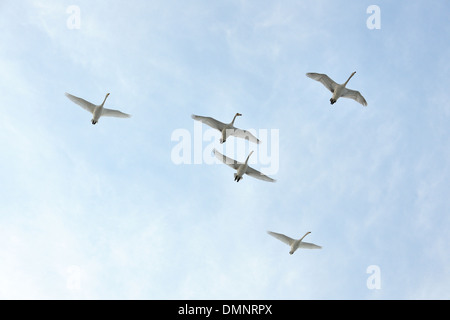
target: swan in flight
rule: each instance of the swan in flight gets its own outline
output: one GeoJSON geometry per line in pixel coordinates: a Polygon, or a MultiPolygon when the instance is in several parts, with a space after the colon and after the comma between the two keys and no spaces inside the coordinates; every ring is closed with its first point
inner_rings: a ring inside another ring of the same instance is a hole
{"type": "Polygon", "coordinates": [[[108,109],[103,107],[107,98],[111,93],[107,93],[103,103],[99,105],[95,105],[81,98],[72,95],[68,93],[64,93],[69,99],[94,115],[91,121],[94,126],[98,121],[101,116],[106,116],[124,118],[129,118],[130,115],[117,110],[108,109]]]}
{"type": "Polygon", "coordinates": [[[367,102],[360,92],[355,90],[347,89],[346,86],[349,81],[354,75],[356,72],[355,70],[350,76],[346,82],[342,84],[338,84],[335,82],[325,74],[315,73],[305,73],[310,78],[320,82],[329,90],[333,93],[332,97],[330,100],[331,104],[333,104],[341,97],[350,98],[358,102],[364,106],[367,106],[367,102]]]}
{"type": "Polygon", "coordinates": [[[242,116],[242,113],[236,113],[231,123],[227,124],[221,122],[213,118],[195,115],[190,116],[195,120],[202,122],[217,130],[221,132],[222,135],[219,143],[223,144],[229,136],[234,136],[246,139],[254,143],[259,144],[260,140],[256,138],[253,134],[246,130],[244,130],[234,127],[234,123],[237,116],[242,116]]]}
{"type": "Polygon", "coordinates": [[[297,240],[289,237],[283,234],[277,233],[271,231],[267,231],[267,233],[281,241],[289,245],[291,249],[289,253],[290,254],[292,255],[298,248],[311,249],[320,249],[323,247],[314,244],[302,241],[307,235],[311,233],[312,232],[307,232],[304,236],[297,240]]]}
{"type": "Polygon", "coordinates": [[[251,151],[246,160],[245,163],[242,163],[232,159],[222,154],[215,149],[214,148],[213,152],[217,158],[223,162],[237,171],[234,175],[234,179],[237,183],[242,179],[244,174],[251,176],[258,179],[271,182],[275,182],[276,180],[271,178],[252,168],[248,166],[248,161],[253,151],[251,151]]]}

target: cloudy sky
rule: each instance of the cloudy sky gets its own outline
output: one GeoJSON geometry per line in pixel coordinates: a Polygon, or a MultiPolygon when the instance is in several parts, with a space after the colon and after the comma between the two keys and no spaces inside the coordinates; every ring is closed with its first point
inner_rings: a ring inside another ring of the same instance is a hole
{"type": "Polygon", "coordinates": [[[0,299],[449,299],[450,273],[450,105],[449,101],[450,47],[449,1],[382,1],[290,0],[88,1],[0,0],[0,288],[0,299]],[[210,116],[229,123],[237,111],[243,114],[234,124],[253,131],[263,141],[259,146],[232,138],[219,145],[220,134],[193,120],[191,114],[210,116]],[[367,108],[345,98],[330,106],[331,94],[320,83],[306,77],[307,72],[326,73],[340,84],[355,72],[347,87],[361,91],[368,103],[367,108]],[[270,183],[246,176],[240,183],[233,182],[233,170],[211,158],[212,147],[241,161],[253,149],[250,165],[278,180],[270,183]],[[64,97],[65,91],[98,104],[110,93],[105,105],[132,114],[131,119],[103,118],[93,127],[90,114],[64,97]],[[296,238],[311,230],[305,240],[323,246],[322,250],[300,250],[289,256],[289,246],[267,235],[267,229],[296,238]]]}

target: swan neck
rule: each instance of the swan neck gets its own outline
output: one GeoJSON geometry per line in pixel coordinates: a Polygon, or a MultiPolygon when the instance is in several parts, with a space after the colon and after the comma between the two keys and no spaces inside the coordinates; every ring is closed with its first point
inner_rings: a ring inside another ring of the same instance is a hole
{"type": "Polygon", "coordinates": [[[107,98],[108,98],[109,94],[107,94],[104,99],[103,103],[101,104],[102,108],[105,103],[107,98]]]}
{"type": "Polygon", "coordinates": [[[353,72],[344,84],[345,87],[347,84],[354,75],[356,72],[353,72]]]}
{"type": "Polygon", "coordinates": [[[245,162],[246,166],[247,164],[249,159],[253,152],[253,150],[248,156],[245,162]]]}
{"type": "Polygon", "coordinates": [[[303,236],[300,240],[301,241],[311,232],[308,232],[304,235],[303,236]]]}
{"type": "Polygon", "coordinates": [[[235,115],[231,123],[231,125],[234,125],[235,120],[238,115],[239,114],[235,114],[235,115]]]}

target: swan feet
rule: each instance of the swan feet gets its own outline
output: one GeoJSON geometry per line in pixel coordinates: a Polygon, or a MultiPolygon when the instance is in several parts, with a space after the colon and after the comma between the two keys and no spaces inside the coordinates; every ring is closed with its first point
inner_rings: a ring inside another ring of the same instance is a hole
{"type": "Polygon", "coordinates": [[[94,126],[97,122],[98,121],[92,120],[91,121],[94,126]]]}
{"type": "Polygon", "coordinates": [[[337,102],[336,101],[336,100],[332,98],[331,97],[330,102],[332,105],[337,102]]]}

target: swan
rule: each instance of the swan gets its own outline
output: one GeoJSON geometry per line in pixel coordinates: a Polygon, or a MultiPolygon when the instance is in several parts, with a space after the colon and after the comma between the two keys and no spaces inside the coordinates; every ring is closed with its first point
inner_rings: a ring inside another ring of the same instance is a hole
{"type": "Polygon", "coordinates": [[[245,163],[242,163],[225,156],[219,152],[215,149],[213,149],[213,152],[217,158],[223,162],[237,171],[234,175],[234,179],[237,183],[242,179],[244,174],[251,176],[258,179],[271,182],[275,182],[276,180],[271,178],[252,168],[248,165],[248,161],[253,151],[251,151],[246,160],[245,163]]]}
{"type": "Polygon", "coordinates": [[[219,143],[223,144],[230,135],[246,139],[254,143],[259,144],[260,140],[256,138],[253,134],[246,130],[244,130],[234,127],[234,123],[237,117],[243,115],[240,113],[236,113],[232,121],[228,124],[223,123],[213,118],[195,115],[190,115],[193,119],[204,123],[217,130],[221,132],[222,135],[219,143]]]}
{"type": "Polygon", "coordinates": [[[312,232],[307,232],[304,236],[297,240],[289,237],[283,234],[278,233],[270,231],[267,231],[267,233],[281,241],[289,245],[291,249],[289,253],[290,254],[292,255],[298,248],[311,249],[321,249],[322,247],[312,243],[305,242],[301,241],[308,235],[312,232]]]}
{"type": "Polygon", "coordinates": [[[107,116],[123,118],[129,118],[131,115],[122,112],[117,110],[108,109],[103,107],[107,98],[111,93],[107,93],[102,104],[98,105],[95,105],[81,98],[72,95],[68,93],[64,93],[69,99],[94,115],[91,121],[94,126],[98,121],[101,116],[107,116]]]}
{"type": "Polygon", "coordinates": [[[367,106],[367,102],[360,92],[355,90],[347,89],[346,86],[349,81],[354,75],[356,72],[355,70],[350,76],[344,84],[338,84],[335,82],[325,74],[315,73],[305,73],[310,78],[320,82],[329,90],[333,93],[332,97],[330,101],[332,105],[341,97],[350,98],[358,102],[364,106],[367,106]]]}

